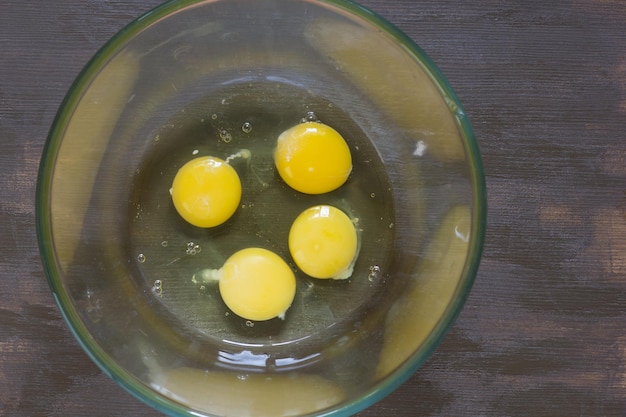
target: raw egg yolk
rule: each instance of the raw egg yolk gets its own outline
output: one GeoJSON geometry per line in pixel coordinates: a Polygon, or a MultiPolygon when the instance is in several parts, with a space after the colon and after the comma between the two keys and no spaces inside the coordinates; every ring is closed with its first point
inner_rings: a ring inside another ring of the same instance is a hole
{"type": "Polygon", "coordinates": [[[352,160],[349,148],[343,137],[333,128],[318,122],[305,122],[288,129],[279,136],[274,156],[276,167],[281,178],[291,187],[300,192],[308,194],[321,194],[335,190],[345,183],[352,170],[352,160]]]}
{"type": "Polygon", "coordinates": [[[284,260],[272,251],[260,248],[247,248],[237,252],[227,259],[222,268],[219,281],[219,289],[224,302],[234,313],[243,318],[258,321],[268,320],[277,317],[284,318],[285,313],[292,303],[296,293],[296,282],[294,273],[284,260]]]}
{"type": "Polygon", "coordinates": [[[225,222],[234,214],[238,207],[241,199],[242,189],[240,179],[234,168],[221,159],[209,156],[196,158],[188,162],[179,170],[174,179],[171,190],[172,200],[177,211],[186,221],[195,226],[205,228],[217,226],[225,222]]]}
{"type": "Polygon", "coordinates": [[[318,205],[310,208],[301,213],[293,223],[289,233],[288,243],[291,255],[298,267],[309,276],[316,278],[346,279],[351,276],[358,249],[358,237],[356,229],[350,218],[341,210],[329,205],[318,205]]]}

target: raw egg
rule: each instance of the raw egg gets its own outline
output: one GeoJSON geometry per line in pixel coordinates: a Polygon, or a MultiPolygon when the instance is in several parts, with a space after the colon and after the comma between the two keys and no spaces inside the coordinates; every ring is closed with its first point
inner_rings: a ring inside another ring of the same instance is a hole
{"type": "Polygon", "coordinates": [[[260,248],[248,248],[239,251],[230,256],[221,269],[218,276],[220,293],[225,304],[237,315],[248,320],[263,321],[277,317],[284,318],[286,310],[291,306],[296,293],[296,282],[294,273],[289,266],[280,256],[269,250],[260,248]]]}
{"type": "Polygon", "coordinates": [[[215,227],[225,222],[234,214],[238,207],[241,199],[242,189],[238,174],[232,166],[223,160],[215,157],[207,156],[193,159],[181,167],[174,178],[171,190],[171,194],[174,205],[181,217],[194,226],[205,228],[215,227]]]}
{"type": "Polygon", "coordinates": [[[288,242],[290,253],[296,264],[305,274],[315,278],[345,279],[351,276],[358,251],[358,236],[356,228],[351,219],[344,212],[337,208],[329,205],[317,205],[304,211],[294,220],[289,233],[288,242]]]}
{"type": "Polygon", "coordinates": [[[320,194],[332,191],[342,186],[346,181],[352,170],[352,159],[349,147],[343,137],[334,129],[324,124],[317,122],[305,122],[288,129],[279,136],[274,155],[275,165],[280,176],[289,186],[300,192],[308,194],[320,194]]]}

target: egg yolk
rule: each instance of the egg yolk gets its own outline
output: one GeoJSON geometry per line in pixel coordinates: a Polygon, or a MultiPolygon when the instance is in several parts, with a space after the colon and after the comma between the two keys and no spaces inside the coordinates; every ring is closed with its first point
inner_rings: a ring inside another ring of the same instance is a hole
{"type": "Polygon", "coordinates": [[[345,279],[351,276],[358,249],[358,237],[356,229],[350,218],[341,210],[329,205],[318,205],[310,208],[301,213],[293,223],[289,233],[288,242],[291,255],[297,265],[303,272],[312,277],[319,278],[345,279]]]}
{"type": "Polygon", "coordinates": [[[233,167],[221,159],[209,156],[196,158],[188,162],[179,170],[174,179],[171,190],[172,200],[177,211],[186,221],[195,226],[205,228],[215,227],[225,222],[234,214],[238,207],[241,199],[242,189],[239,177],[233,167]]]}
{"type": "Polygon", "coordinates": [[[284,260],[272,251],[260,248],[247,248],[237,252],[227,259],[221,270],[219,281],[219,289],[224,302],[234,313],[243,318],[258,321],[268,320],[277,317],[284,318],[285,312],[291,305],[295,296],[296,288],[296,282],[294,273],[284,260]]]}
{"type": "Polygon", "coordinates": [[[288,129],[279,136],[274,156],[276,167],[281,178],[291,187],[300,192],[308,194],[321,194],[335,190],[345,183],[352,170],[352,160],[349,148],[343,137],[333,128],[318,122],[305,122],[288,129]]]}

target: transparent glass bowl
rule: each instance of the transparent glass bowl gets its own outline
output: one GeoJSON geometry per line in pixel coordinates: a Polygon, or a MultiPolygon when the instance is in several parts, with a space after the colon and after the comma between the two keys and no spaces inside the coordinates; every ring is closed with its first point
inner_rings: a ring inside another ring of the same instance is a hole
{"type": "Polygon", "coordinates": [[[64,100],[50,133],[42,159],[37,192],[37,225],[42,258],[53,294],[66,321],[83,348],[100,368],[135,396],[170,416],[259,416],[350,415],[376,402],[401,384],[428,358],[463,306],[478,267],[485,226],[485,187],[478,149],[470,125],[454,93],[434,65],[412,41],[380,17],[352,2],[337,0],[216,0],[168,2],[139,18],[110,40],[85,67],[64,100]],[[269,248],[290,263],[298,279],[297,295],[285,318],[255,323],[235,316],[223,303],[215,286],[192,279],[202,269],[217,268],[236,250],[253,246],[269,248]],[[354,168],[348,182],[337,191],[317,196],[301,194],[287,187],[275,172],[271,153],[279,133],[308,118],[337,128],[350,146],[354,168]],[[343,281],[311,279],[297,269],[288,254],[287,236],[291,222],[303,209],[318,204],[333,204],[349,214],[360,231],[360,251],[351,277],[343,281]],[[198,154],[228,159],[243,180],[242,205],[227,223],[212,229],[199,229],[185,223],[174,210],[168,191],[178,167],[198,154]],[[244,148],[252,158],[238,158],[244,148]]]}

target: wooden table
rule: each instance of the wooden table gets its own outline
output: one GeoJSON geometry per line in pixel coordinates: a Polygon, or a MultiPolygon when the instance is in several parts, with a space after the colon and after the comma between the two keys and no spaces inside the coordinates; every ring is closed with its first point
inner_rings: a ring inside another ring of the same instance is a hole
{"type": "MultiPolygon", "coordinates": [[[[409,381],[382,402],[358,414],[362,416],[626,416],[626,2],[619,0],[472,0],[363,0],[364,4],[399,26],[433,58],[457,92],[475,128],[484,159],[489,198],[488,227],[483,261],[466,307],[436,353],[409,381]]],[[[159,415],[118,387],[87,358],[65,325],[53,301],[39,259],[35,228],[34,199],[38,165],[48,130],[63,96],[85,62],[107,39],[135,17],[157,5],[160,0],[4,0],[0,2],[0,358],[0,416],[155,416],[159,415]]]]}

